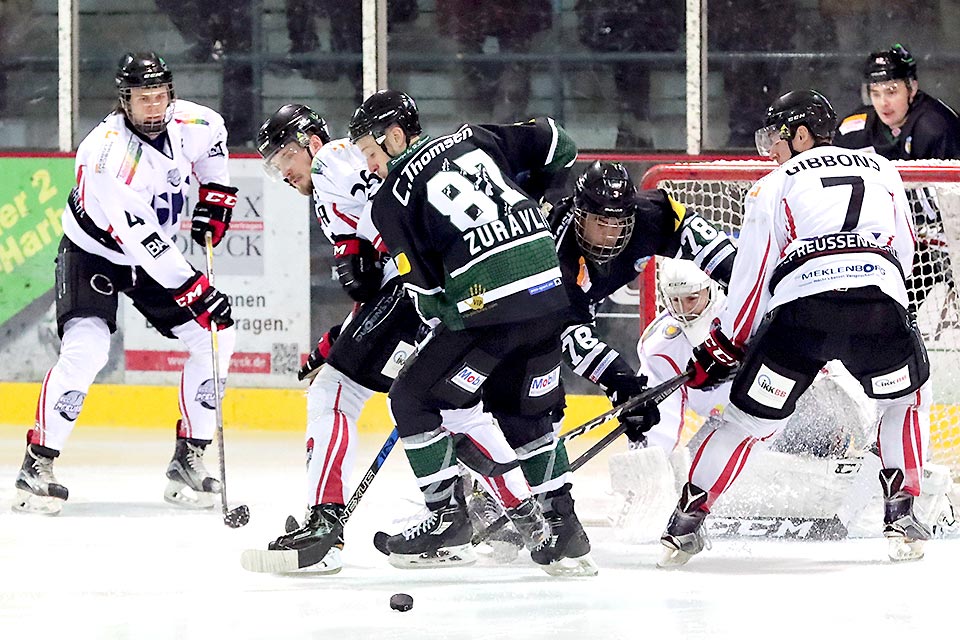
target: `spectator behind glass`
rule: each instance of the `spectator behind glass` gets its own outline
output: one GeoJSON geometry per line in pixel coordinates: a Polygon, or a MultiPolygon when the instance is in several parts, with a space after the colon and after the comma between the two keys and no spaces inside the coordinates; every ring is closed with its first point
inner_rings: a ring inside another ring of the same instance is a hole
{"type": "MultiPolygon", "coordinates": [[[[472,0],[436,0],[437,22],[440,31],[452,36],[456,42],[460,53],[475,54],[489,52],[485,45],[488,37],[495,38],[499,52],[525,53],[530,51],[531,39],[534,35],[552,27],[552,3],[548,0],[527,0],[523,3],[512,0],[489,0],[483,3],[482,11],[478,11],[476,2],[472,0]]],[[[518,121],[527,118],[530,93],[530,65],[520,61],[502,63],[501,62],[463,62],[455,90],[458,100],[458,109],[469,120],[486,119],[495,122],[518,121]],[[478,110],[485,105],[490,105],[490,112],[482,113],[478,110]]]]}
{"type": "Polygon", "coordinates": [[[220,112],[231,135],[230,146],[251,146],[256,130],[256,124],[254,119],[253,70],[249,60],[252,49],[252,13],[250,0],[209,0],[202,2],[195,0],[156,0],[157,7],[166,14],[189,46],[184,57],[192,62],[223,62],[223,76],[220,112]]]}
{"type": "MultiPolygon", "coordinates": [[[[841,120],[833,143],[840,147],[872,151],[891,160],[942,159],[960,159],[960,121],[955,111],[939,100],[920,90],[915,59],[901,44],[895,44],[890,49],[873,52],[867,57],[863,70],[863,91],[871,103],[841,120]]],[[[949,288],[954,287],[937,196],[932,188],[907,189],[918,233],[916,254],[913,271],[907,281],[910,311],[915,313],[936,283],[946,282],[949,288]]]]}
{"type": "MultiPolygon", "coordinates": [[[[634,52],[681,52],[684,29],[684,0],[578,0],[575,6],[578,23],[578,35],[581,42],[592,51],[607,53],[634,52]]],[[[645,61],[611,62],[619,116],[616,147],[626,149],[653,148],[653,127],[650,121],[650,72],[653,64],[645,61]]],[[[681,58],[671,65],[681,69],[684,63],[681,58]]]]}
{"type": "MultiPolygon", "coordinates": [[[[346,75],[354,87],[356,102],[362,101],[362,79],[360,55],[362,48],[362,0],[286,0],[286,22],[290,46],[286,65],[296,70],[306,79],[335,82],[340,75],[346,75]],[[317,32],[319,19],[325,16],[329,18],[329,52],[339,54],[354,54],[352,59],[333,63],[321,63],[310,59],[311,54],[321,51],[321,43],[317,32]]],[[[417,0],[389,0],[387,7],[388,26],[415,20],[419,14],[417,0]]]]}

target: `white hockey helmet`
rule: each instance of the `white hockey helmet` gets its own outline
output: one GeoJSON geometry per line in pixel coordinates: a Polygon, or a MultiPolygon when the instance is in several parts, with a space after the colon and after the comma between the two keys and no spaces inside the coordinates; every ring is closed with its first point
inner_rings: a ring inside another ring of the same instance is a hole
{"type": "Polygon", "coordinates": [[[685,260],[663,259],[658,264],[657,279],[660,302],[671,316],[678,321],[692,344],[700,344],[708,335],[710,323],[719,311],[725,297],[719,286],[691,261],[685,260]]]}

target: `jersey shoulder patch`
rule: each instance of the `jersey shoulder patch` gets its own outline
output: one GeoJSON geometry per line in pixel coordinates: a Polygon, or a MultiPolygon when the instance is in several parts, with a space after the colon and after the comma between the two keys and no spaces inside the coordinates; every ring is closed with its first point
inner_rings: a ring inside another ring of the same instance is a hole
{"type": "Polygon", "coordinates": [[[858,113],[849,116],[843,120],[838,128],[839,134],[844,135],[852,132],[864,130],[867,120],[867,113],[858,113]]]}

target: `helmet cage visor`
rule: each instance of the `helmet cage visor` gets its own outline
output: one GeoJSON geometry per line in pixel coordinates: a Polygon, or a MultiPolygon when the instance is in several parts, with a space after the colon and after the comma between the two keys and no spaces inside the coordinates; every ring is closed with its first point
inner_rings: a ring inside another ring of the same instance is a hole
{"type": "Polygon", "coordinates": [[[788,128],[784,125],[771,124],[755,130],[755,142],[758,153],[762,156],[768,157],[774,145],[781,140],[790,140],[792,137],[788,128]]]}
{"type": "Polygon", "coordinates": [[[271,152],[264,157],[263,168],[264,173],[272,180],[278,182],[284,182],[286,173],[293,163],[297,161],[297,157],[308,148],[309,142],[305,144],[297,137],[290,137],[285,141],[274,147],[271,152]]]}
{"type": "Polygon", "coordinates": [[[685,326],[689,326],[696,322],[711,306],[713,299],[713,288],[707,284],[698,289],[685,291],[661,289],[662,302],[667,311],[672,317],[685,326]]]}
{"type": "Polygon", "coordinates": [[[118,89],[120,105],[130,123],[140,132],[148,136],[155,136],[164,132],[173,118],[175,107],[175,94],[172,82],[168,81],[155,84],[140,86],[123,86],[118,89]],[[140,112],[145,109],[160,105],[165,97],[167,104],[162,113],[156,112],[143,116],[140,112]]]}
{"type": "Polygon", "coordinates": [[[634,215],[628,215],[619,216],[613,215],[607,216],[590,212],[575,206],[573,207],[577,240],[580,247],[587,257],[598,264],[602,264],[618,256],[627,245],[631,237],[634,226],[634,215]]]}

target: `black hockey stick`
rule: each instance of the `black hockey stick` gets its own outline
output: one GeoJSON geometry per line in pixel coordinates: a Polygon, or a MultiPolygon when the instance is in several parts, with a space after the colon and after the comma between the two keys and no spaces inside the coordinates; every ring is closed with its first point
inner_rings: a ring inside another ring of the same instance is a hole
{"type": "MultiPolygon", "coordinates": [[[[242,504],[234,509],[228,510],[226,486],[224,446],[222,401],[221,395],[218,338],[218,328],[215,321],[210,321],[210,328],[212,355],[213,382],[216,422],[216,433],[218,445],[221,488],[220,492],[223,518],[225,524],[232,528],[240,528],[249,522],[250,515],[248,505],[242,504]]],[[[214,287],[213,254],[212,232],[207,231],[205,235],[206,261],[206,275],[210,286],[214,287]]]]}
{"type": "MultiPolygon", "coordinates": [[[[654,387],[650,388],[584,424],[562,435],[558,438],[565,442],[570,439],[587,432],[608,421],[619,416],[628,411],[645,404],[652,403],[658,404],[673,393],[690,379],[695,372],[691,369],[654,387]]],[[[607,447],[621,435],[626,432],[627,428],[626,424],[620,424],[570,464],[569,471],[573,472],[577,470],[607,447]]],[[[481,543],[509,522],[508,515],[503,514],[485,529],[475,534],[472,539],[472,544],[476,545],[481,543]]]]}
{"type": "Polygon", "coordinates": [[[320,563],[343,533],[344,527],[353,511],[368,489],[399,438],[397,430],[393,429],[365,474],[359,485],[345,506],[344,510],[338,521],[330,532],[313,544],[298,550],[271,550],[249,549],[244,551],[241,556],[241,565],[248,571],[264,573],[288,573],[320,563]]]}

